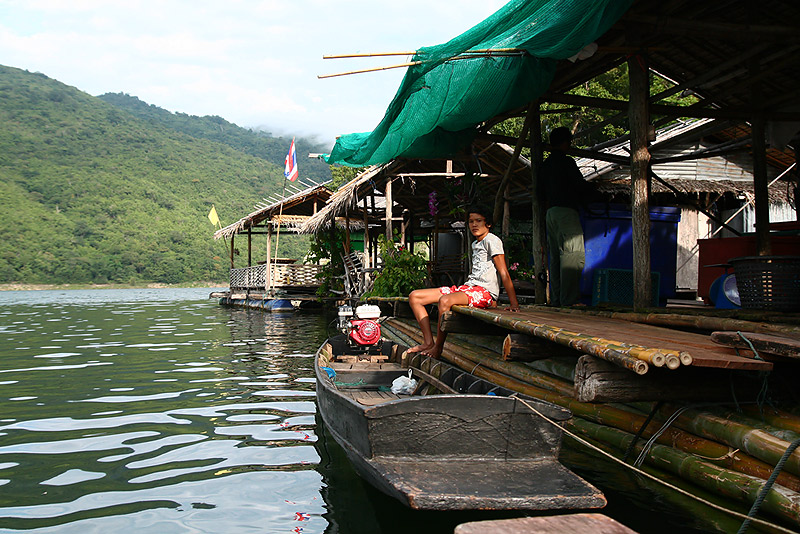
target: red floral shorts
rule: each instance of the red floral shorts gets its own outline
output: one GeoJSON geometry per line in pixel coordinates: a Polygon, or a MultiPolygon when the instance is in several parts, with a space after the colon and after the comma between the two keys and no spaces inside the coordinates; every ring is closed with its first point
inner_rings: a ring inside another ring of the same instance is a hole
{"type": "Polygon", "coordinates": [[[485,288],[478,286],[460,285],[462,286],[444,286],[439,288],[440,292],[445,295],[455,292],[463,292],[468,296],[469,302],[469,306],[480,308],[489,308],[491,305],[493,300],[491,294],[485,288]]]}

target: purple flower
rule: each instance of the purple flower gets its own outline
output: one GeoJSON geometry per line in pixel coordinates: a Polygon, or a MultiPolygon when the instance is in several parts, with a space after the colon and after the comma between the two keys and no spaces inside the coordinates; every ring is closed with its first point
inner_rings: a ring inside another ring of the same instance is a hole
{"type": "Polygon", "coordinates": [[[429,195],[429,199],[428,203],[430,215],[435,216],[438,212],[438,206],[437,195],[436,191],[432,191],[429,195]]]}

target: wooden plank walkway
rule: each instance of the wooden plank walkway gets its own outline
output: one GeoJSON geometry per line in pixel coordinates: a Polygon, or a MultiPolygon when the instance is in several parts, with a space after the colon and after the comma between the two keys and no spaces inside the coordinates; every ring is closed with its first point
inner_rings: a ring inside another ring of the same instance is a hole
{"type": "Polygon", "coordinates": [[[541,517],[530,517],[511,519],[477,521],[458,525],[455,530],[455,534],[559,534],[567,532],[601,534],[636,534],[636,532],[608,517],[600,514],[585,514],[578,514],[541,517]]]}
{"type": "Polygon", "coordinates": [[[579,334],[607,342],[613,340],[621,344],[637,345],[652,350],[688,353],[692,359],[691,366],[700,367],[749,370],[772,370],[772,363],[739,356],[735,349],[721,346],[712,342],[710,336],[639,323],[590,315],[568,314],[545,310],[523,310],[515,313],[498,309],[480,310],[464,306],[454,306],[451,311],[464,315],[517,332],[528,334],[537,326],[544,326],[551,330],[560,329],[567,332],[579,334]]]}

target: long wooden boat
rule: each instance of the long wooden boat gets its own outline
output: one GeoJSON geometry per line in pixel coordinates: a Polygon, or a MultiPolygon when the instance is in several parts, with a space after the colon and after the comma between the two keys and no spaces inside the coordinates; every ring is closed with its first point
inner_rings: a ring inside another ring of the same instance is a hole
{"type": "MultiPolygon", "coordinates": [[[[318,409],[327,427],[361,476],[377,488],[412,508],[432,510],[492,510],[515,509],[539,510],[599,508],[607,504],[602,493],[558,462],[562,434],[561,428],[546,421],[506,390],[435,359],[406,354],[403,347],[385,339],[375,348],[354,350],[343,335],[327,339],[316,353],[316,368],[318,409]],[[391,384],[397,378],[409,374],[419,383],[411,395],[391,393],[391,384]]],[[[546,402],[524,397],[539,412],[552,420],[563,421],[572,416],[568,410],[546,402]]]]}

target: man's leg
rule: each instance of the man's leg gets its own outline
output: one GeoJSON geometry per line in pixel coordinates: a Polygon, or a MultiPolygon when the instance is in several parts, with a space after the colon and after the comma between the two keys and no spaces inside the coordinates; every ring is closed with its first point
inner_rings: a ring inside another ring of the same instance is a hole
{"type": "Polygon", "coordinates": [[[560,222],[560,228],[562,233],[561,274],[561,305],[568,306],[580,302],[580,287],[582,272],[585,265],[585,254],[583,232],[577,210],[566,209],[560,222]]]}
{"type": "Polygon", "coordinates": [[[446,338],[446,332],[441,331],[441,319],[444,313],[449,311],[453,305],[469,305],[469,299],[466,293],[462,292],[454,292],[446,295],[442,295],[438,302],[439,321],[435,343],[432,348],[424,350],[421,352],[430,357],[438,358],[442,353],[446,338]]]}
{"type": "Polygon", "coordinates": [[[412,291],[409,295],[409,305],[420,327],[423,337],[423,341],[420,345],[410,348],[408,352],[416,352],[429,350],[434,347],[434,342],[431,329],[429,316],[425,306],[431,304],[435,303],[443,296],[438,288],[426,288],[412,291]]]}
{"type": "Polygon", "coordinates": [[[550,302],[554,306],[561,306],[561,242],[558,225],[557,212],[557,208],[551,208],[546,213],[546,230],[549,259],[550,302]]]}

